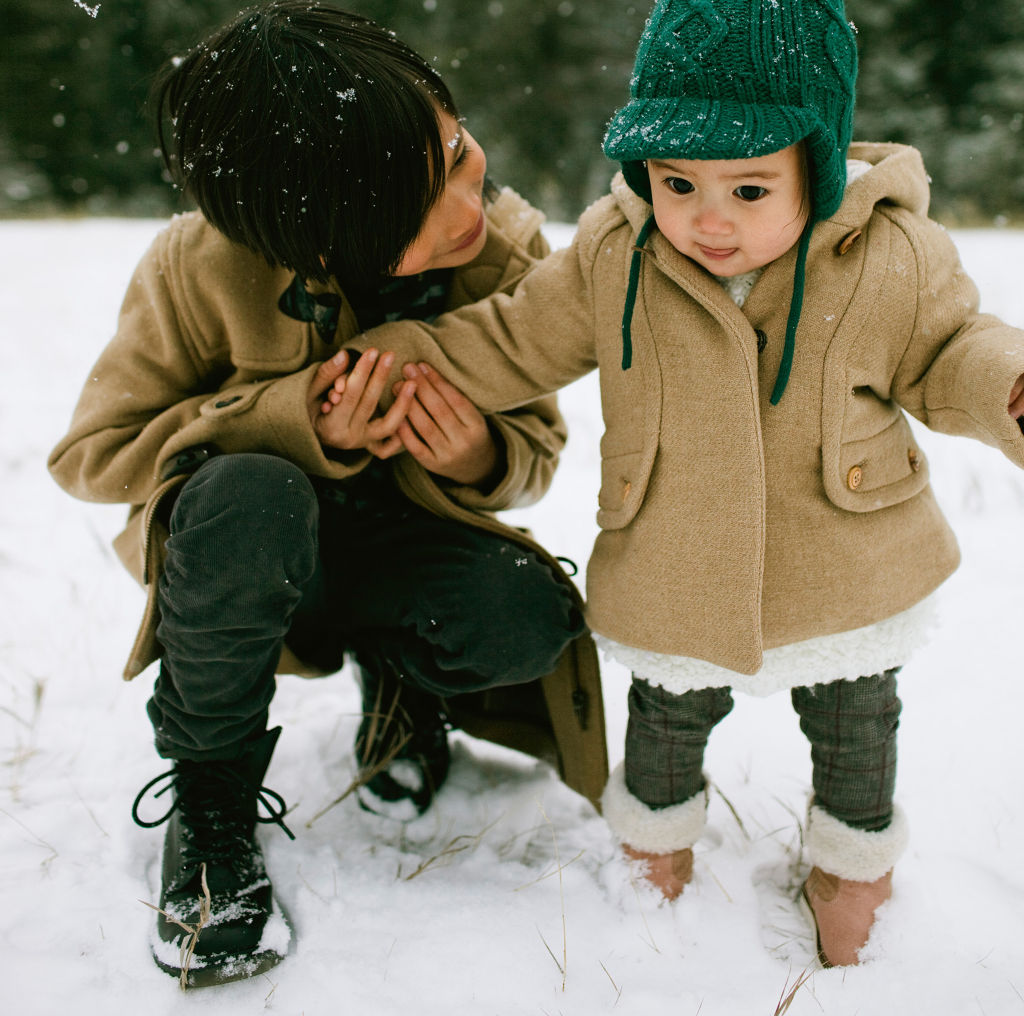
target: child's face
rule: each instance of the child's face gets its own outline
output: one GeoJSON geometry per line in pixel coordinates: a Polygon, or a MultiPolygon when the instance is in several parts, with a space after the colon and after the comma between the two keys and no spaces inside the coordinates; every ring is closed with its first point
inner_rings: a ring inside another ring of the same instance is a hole
{"type": "Polygon", "coordinates": [[[483,211],[482,192],[486,168],[486,157],[471,135],[451,116],[442,112],[439,119],[442,137],[445,143],[446,177],[444,187],[439,197],[428,213],[415,239],[405,252],[394,275],[407,276],[433,269],[456,267],[466,264],[479,254],[485,244],[487,224],[483,211]]]}
{"type": "Polygon", "coordinates": [[[761,268],[785,253],[798,241],[808,217],[804,159],[800,145],[794,145],[780,151],[756,158],[727,160],[648,160],[647,165],[652,189],[653,209],[658,227],[675,248],[716,276],[731,277],[761,268]]]}

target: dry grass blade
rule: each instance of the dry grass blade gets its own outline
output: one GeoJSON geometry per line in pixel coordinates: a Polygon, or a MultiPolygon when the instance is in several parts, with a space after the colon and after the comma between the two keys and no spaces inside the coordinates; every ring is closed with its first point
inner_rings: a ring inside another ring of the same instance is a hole
{"type": "Polygon", "coordinates": [[[577,861],[586,853],[585,849],[581,849],[576,855],[563,865],[558,865],[552,870],[546,872],[530,882],[516,888],[514,891],[518,892],[529,888],[551,877],[556,874],[561,875],[561,871],[577,861]]]}
{"type": "Polygon", "coordinates": [[[59,856],[59,853],[55,847],[34,832],[19,819],[17,818],[4,808],[0,808],[0,814],[2,814],[14,822],[33,838],[37,844],[51,851],[50,855],[44,859],[41,863],[44,868],[48,866],[52,860],[59,856]]]}
{"type": "Polygon", "coordinates": [[[460,834],[452,839],[440,852],[421,862],[413,872],[403,878],[406,882],[418,876],[441,861],[469,849],[479,842],[478,837],[472,837],[465,834],[460,834]]]}
{"type": "Polygon", "coordinates": [[[564,984],[565,970],[563,966],[560,962],[547,942],[539,928],[537,928],[538,934],[540,938],[563,978],[563,988],[564,984]]]}
{"type": "MultiPolygon", "coordinates": [[[[336,798],[312,816],[306,824],[308,829],[324,815],[345,800],[360,787],[366,784],[391,764],[412,737],[412,732],[408,731],[400,736],[396,734],[381,757],[370,765],[362,768],[344,791],[336,798]]],[[[392,724],[399,706],[397,694],[393,699],[386,713],[382,711],[382,688],[378,688],[373,712],[363,715],[369,718],[370,722],[367,732],[367,743],[376,743],[380,731],[388,729],[392,724]]]]}
{"type": "Polygon", "coordinates": [[[752,842],[752,838],[745,826],[737,810],[728,797],[723,792],[717,784],[711,783],[712,788],[723,800],[736,822],[743,836],[748,842],[752,842]]]}
{"type": "Polygon", "coordinates": [[[807,967],[800,975],[791,987],[789,985],[789,980],[788,976],[781,992],[779,1001],[776,1006],[773,1016],[783,1016],[790,1008],[798,991],[810,978],[812,974],[812,967],[807,967]]]}
{"type": "Polygon", "coordinates": [[[466,850],[472,849],[479,845],[485,835],[500,819],[495,820],[475,835],[460,834],[451,839],[441,851],[421,862],[413,872],[404,877],[404,881],[410,881],[438,863],[466,850]]]}
{"type": "Polygon", "coordinates": [[[212,900],[206,877],[206,864],[204,861],[201,865],[201,881],[202,891],[198,921],[194,926],[174,918],[164,910],[144,900],[139,901],[162,915],[170,922],[183,929],[187,934],[180,947],[179,957],[181,972],[179,978],[179,986],[182,991],[186,991],[189,970],[201,930],[209,923],[212,906],[212,900]]]}
{"type": "Polygon", "coordinates": [[[660,950],[657,945],[646,918],[643,901],[640,895],[636,879],[631,874],[629,880],[632,889],[638,905],[638,912],[645,929],[647,936],[646,940],[641,936],[641,940],[655,952],[660,954],[660,950]]]}
{"type": "Polygon", "coordinates": [[[559,881],[559,886],[562,928],[563,961],[560,967],[562,974],[562,991],[564,992],[566,988],[567,954],[567,928],[565,907],[564,884],[562,874],[564,867],[561,861],[555,831],[542,805],[538,804],[539,809],[551,832],[559,881]]]}
{"type": "Polygon", "coordinates": [[[618,1004],[622,994],[622,988],[617,985],[609,971],[600,960],[599,964],[605,973],[616,992],[616,1000],[613,1006],[618,1004]]]}

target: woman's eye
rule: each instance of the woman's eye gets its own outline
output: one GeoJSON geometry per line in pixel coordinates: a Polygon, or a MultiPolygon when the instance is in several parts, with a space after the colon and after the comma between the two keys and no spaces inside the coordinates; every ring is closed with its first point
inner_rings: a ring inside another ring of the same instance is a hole
{"type": "Polygon", "coordinates": [[[667,178],[665,181],[668,187],[678,194],[686,194],[690,193],[694,190],[693,186],[689,181],[682,178],[667,178]]]}
{"type": "Polygon", "coordinates": [[[471,153],[471,149],[469,144],[464,144],[460,153],[453,163],[453,168],[460,166],[467,161],[468,158],[471,153]]]}
{"type": "Polygon", "coordinates": [[[755,201],[765,196],[769,192],[763,187],[752,185],[740,185],[734,192],[741,200],[749,202],[755,201]]]}

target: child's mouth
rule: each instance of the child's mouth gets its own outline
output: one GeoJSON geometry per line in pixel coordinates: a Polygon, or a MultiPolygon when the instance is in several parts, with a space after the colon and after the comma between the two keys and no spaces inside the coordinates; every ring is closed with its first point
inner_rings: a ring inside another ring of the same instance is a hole
{"type": "Polygon", "coordinates": [[[724,260],[730,257],[738,251],[738,248],[717,249],[705,247],[701,245],[697,245],[703,256],[711,260],[724,260]]]}

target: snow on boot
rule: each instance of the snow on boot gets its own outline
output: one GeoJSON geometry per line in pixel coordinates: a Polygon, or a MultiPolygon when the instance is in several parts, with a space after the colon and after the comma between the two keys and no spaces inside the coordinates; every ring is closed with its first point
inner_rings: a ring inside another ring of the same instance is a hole
{"type": "Polygon", "coordinates": [[[410,821],[425,813],[447,776],[450,762],[446,720],[440,698],[402,680],[393,665],[379,653],[360,652],[358,656],[362,694],[363,717],[356,736],[355,752],[361,774],[356,796],[364,810],[400,821],[410,821]]]}
{"type": "Polygon", "coordinates": [[[807,917],[816,933],[818,957],[824,967],[854,965],[859,963],[858,954],[867,941],[875,919],[876,910],[891,897],[892,869],[873,882],[860,882],[841,878],[814,866],[802,889],[800,901],[807,917]]]}
{"type": "Polygon", "coordinates": [[[212,985],[245,978],[269,970],[288,953],[292,931],[274,896],[255,834],[255,823],[276,823],[294,840],[283,820],[286,805],[279,795],[261,785],[281,728],[274,728],[248,744],[235,759],[198,762],[177,759],[172,770],[149,782],[136,797],[132,812],[135,822],[146,828],[168,821],[162,860],[162,889],[152,953],[159,968],[180,978],[182,987],[212,985]],[[165,780],[169,781],[155,796],[173,788],[174,798],[169,810],[157,821],[142,821],[137,809],[148,790],[165,780]],[[268,815],[257,815],[258,804],[262,804],[268,815]]]}
{"type": "Polygon", "coordinates": [[[642,877],[659,890],[667,900],[674,900],[682,893],[684,888],[692,879],[694,854],[691,848],[684,848],[668,853],[657,853],[641,851],[623,843],[623,851],[629,860],[638,864],[642,877]]]}

